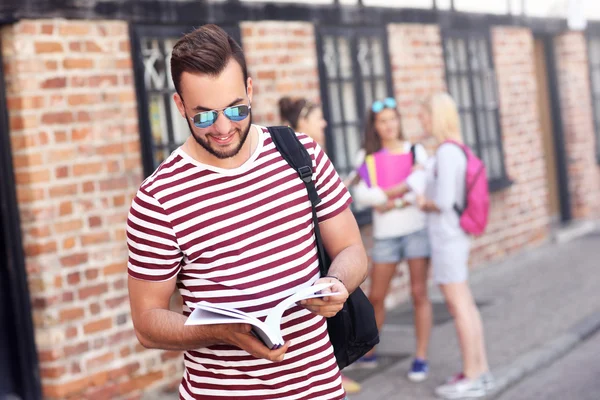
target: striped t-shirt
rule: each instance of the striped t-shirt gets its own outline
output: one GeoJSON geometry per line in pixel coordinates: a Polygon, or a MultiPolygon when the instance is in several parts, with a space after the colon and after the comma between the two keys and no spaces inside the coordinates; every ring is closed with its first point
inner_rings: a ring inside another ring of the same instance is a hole
{"type": "MultiPolygon", "coordinates": [[[[223,169],[199,163],[179,148],[172,153],[151,176],[144,181],[132,203],[127,228],[129,251],[128,273],[134,278],[151,281],[168,280],[177,274],[177,284],[184,301],[183,312],[187,317],[190,311],[186,303],[203,300],[235,307],[263,320],[269,310],[300,287],[311,285],[320,276],[312,222],[311,206],[304,184],[276,149],[267,130],[261,127],[253,126],[259,133],[258,145],[251,157],[239,168],[223,169]]],[[[218,345],[188,351],[184,353],[185,370],[180,389],[180,399],[343,399],[345,395],[341,385],[340,375],[328,336],[325,319],[297,305],[285,312],[282,321],[283,338],[292,342],[282,363],[255,358],[236,346],[218,345]]],[[[313,160],[313,178],[322,201],[316,210],[320,222],[335,216],[347,208],[351,199],[329,159],[317,144],[306,135],[298,134],[313,160]]]]}

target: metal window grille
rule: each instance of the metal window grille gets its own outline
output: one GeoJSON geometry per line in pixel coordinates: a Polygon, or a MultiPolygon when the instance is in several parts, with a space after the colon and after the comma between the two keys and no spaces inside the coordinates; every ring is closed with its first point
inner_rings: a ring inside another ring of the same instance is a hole
{"type": "Polygon", "coordinates": [[[460,115],[462,132],[465,143],[471,147],[487,166],[490,185],[491,190],[502,187],[508,181],[505,170],[503,146],[499,121],[499,109],[496,80],[490,48],[489,33],[466,31],[454,31],[444,33],[444,50],[446,69],[446,78],[449,92],[457,103],[460,115]]]}
{"type": "Polygon", "coordinates": [[[328,122],[326,134],[328,153],[339,173],[345,175],[351,172],[356,166],[356,157],[362,147],[365,112],[374,100],[393,95],[389,58],[385,29],[360,28],[356,29],[340,28],[324,28],[320,30],[317,43],[318,47],[321,93],[325,117],[328,122]]]}
{"type": "Polygon", "coordinates": [[[598,162],[600,163],[600,37],[590,37],[588,40],[589,62],[592,97],[593,111],[595,126],[595,132],[596,140],[595,151],[598,162]]]}

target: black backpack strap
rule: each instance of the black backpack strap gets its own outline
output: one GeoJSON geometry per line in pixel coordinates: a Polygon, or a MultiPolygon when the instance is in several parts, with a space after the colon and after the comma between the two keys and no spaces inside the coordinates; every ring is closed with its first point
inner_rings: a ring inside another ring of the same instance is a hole
{"type": "Polygon", "coordinates": [[[273,143],[282,156],[289,165],[296,170],[300,178],[305,184],[311,204],[312,212],[312,217],[318,252],[321,275],[326,277],[329,267],[329,262],[323,246],[316,211],[316,207],[321,201],[312,178],[313,172],[312,163],[312,159],[303,144],[301,143],[293,129],[286,126],[278,126],[274,127],[268,127],[273,143]]]}
{"type": "Polygon", "coordinates": [[[417,161],[416,160],[416,144],[412,144],[410,150],[412,157],[412,165],[415,165],[417,161]]]}

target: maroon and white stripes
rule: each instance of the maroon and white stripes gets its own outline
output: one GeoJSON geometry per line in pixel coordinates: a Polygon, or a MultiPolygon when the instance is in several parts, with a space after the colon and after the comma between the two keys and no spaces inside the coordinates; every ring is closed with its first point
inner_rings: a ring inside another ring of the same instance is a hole
{"type": "MultiPolygon", "coordinates": [[[[250,159],[239,168],[226,170],[199,163],[178,148],[142,185],[132,203],[127,225],[129,253],[128,271],[133,278],[154,281],[168,280],[177,275],[178,286],[184,300],[184,315],[190,315],[187,303],[203,300],[235,307],[263,319],[272,307],[301,287],[311,285],[319,276],[318,263],[311,217],[311,206],[303,183],[276,150],[267,129],[253,126],[259,133],[258,146],[250,159]]],[[[325,319],[297,306],[285,311],[282,323],[283,338],[292,342],[283,362],[277,363],[255,358],[239,348],[222,345],[185,352],[185,372],[180,389],[181,399],[223,399],[227,397],[246,399],[343,399],[345,395],[327,332],[325,319]]],[[[349,206],[351,199],[330,161],[319,147],[307,135],[298,134],[313,159],[313,169],[317,190],[322,200],[317,209],[320,222],[337,215],[349,206]]]]}

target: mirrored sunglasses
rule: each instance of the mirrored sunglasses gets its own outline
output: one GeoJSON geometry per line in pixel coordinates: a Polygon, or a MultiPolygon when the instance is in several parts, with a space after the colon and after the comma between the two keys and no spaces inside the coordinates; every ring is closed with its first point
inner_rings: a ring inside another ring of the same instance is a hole
{"type": "Polygon", "coordinates": [[[223,115],[233,122],[239,122],[247,118],[250,113],[251,107],[250,105],[235,105],[219,110],[204,111],[196,114],[190,118],[196,127],[201,128],[206,128],[211,126],[217,120],[219,113],[223,112],[223,115]]]}
{"type": "Polygon", "coordinates": [[[391,109],[395,109],[397,106],[396,100],[394,98],[388,97],[383,100],[384,101],[378,100],[373,103],[372,108],[371,108],[374,113],[378,113],[382,111],[383,109],[387,108],[391,109]]]}

